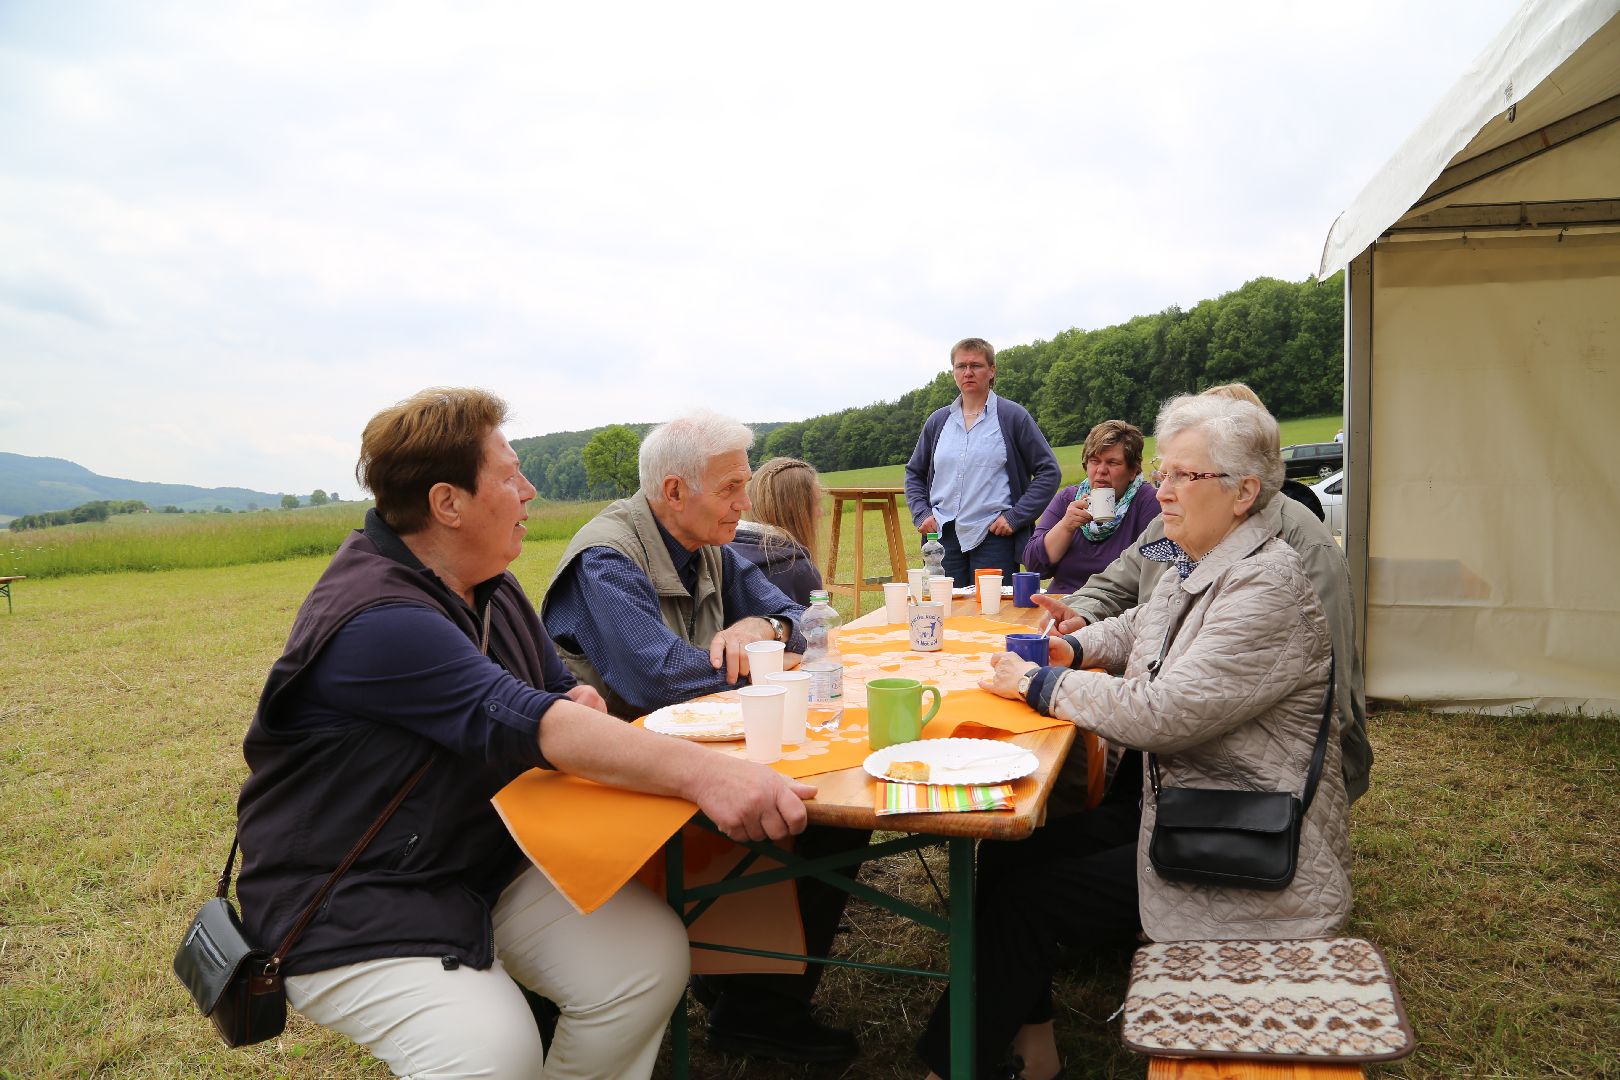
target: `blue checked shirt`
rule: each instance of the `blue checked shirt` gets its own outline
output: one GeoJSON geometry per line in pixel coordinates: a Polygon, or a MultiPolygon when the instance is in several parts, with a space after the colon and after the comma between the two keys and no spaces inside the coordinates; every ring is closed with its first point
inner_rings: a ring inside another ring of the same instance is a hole
{"type": "MultiPolygon", "coordinates": [[[[723,667],[717,671],[711,664],[708,641],[696,647],[667,628],[662,620],[658,597],[649,578],[633,561],[613,549],[599,546],[585,549],[553,584],[546,612],[546,632],[566,648],[589,657],[606,684],[640,714],[729,688],[723,667]]],[[[749,616],[778,615],[790,618],[795,629],[786,649],[802,653],[806,642],[797,629],[803,609],[774,586],[761,568],[724,548],[720,589],[727,627],[749,616]]],[[[697,582],[698,552],[689,552],[659,525],[659,531],[682,582],[690,592],[697,582]]]]}

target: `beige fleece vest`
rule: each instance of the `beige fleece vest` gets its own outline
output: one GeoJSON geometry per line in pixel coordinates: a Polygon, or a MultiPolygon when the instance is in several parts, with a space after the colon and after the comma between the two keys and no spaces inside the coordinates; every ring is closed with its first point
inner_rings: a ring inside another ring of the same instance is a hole
{"type": "MultiPolygon", "coordinates": [[[[723,564],[723,548],[711,544],[698,552],[698,576],[695,596],[683,586],[661,535],[650,504],[642,492],[609,505],[578,531],[566,548],[552,579],[553,583],[589,547],[608,547],[630,559],[646,574],[657,595],[663,624],[674,634],[695,647],[707,650],[714,636],[724,628],[723,599],[720,592],[723,564]]],[[[614,715],[631,720],[637,713],[606,684],[590,657],[571,651],[557,641],[558,652],[576,678],[600,691],[614,715]]],[[[550,596],[549,590],[540,610],[544,619],[550,596]]]]}

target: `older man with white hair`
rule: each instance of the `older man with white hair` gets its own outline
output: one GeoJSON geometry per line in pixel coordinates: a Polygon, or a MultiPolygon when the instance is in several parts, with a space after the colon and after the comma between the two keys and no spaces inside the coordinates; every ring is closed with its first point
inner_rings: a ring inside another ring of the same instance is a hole
{"type": "MultiPolygon", "coordinates": [[[[748,674],[745,646],[753,641],[780,639],[790,652],[803,652],[804,640],[797,628],[803,609],[772,585],[762,569],[726,547],[751,504],[746,491],[753,432],[737,421],[706,411],[680,417],[649,432],[640,449],[640,490],[604,509],[578,532],[566,549],[541,608],[543,622],[567,665],[581,682],[599,689],[613,714],[629,720],[662,707],[726,689],[748,674]]],[[[823,966],[811,963],[801,975],[733,975],[695,982],[699,998],[710,1004],[709,1042],[720,1049],[792,1061],[835,1061],[853,1057],[859,1048],[852,1034],[817,1022],[808,1008],[823,966]]],[[[826,956],[848,894],[812,878],[797,883],[808,955],[826,956]]],[[[811,826],[798,840],[798,853],[813,858],[866,844],[867,833],[811,826]]]]}

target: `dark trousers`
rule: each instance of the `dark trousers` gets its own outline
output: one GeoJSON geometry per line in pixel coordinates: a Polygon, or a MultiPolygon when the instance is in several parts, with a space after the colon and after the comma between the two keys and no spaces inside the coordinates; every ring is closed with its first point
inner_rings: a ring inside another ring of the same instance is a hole
{"type": "MultiPolygon", "coordinates": [[[[1020,1027],[1053,1019],[1051,985],[1061,941],[1081,947],[1098,936],[1139,930],[1136,854],[1140,814],[1140,769],[1130,769],[1128,757],[1106,799],[1094,809],[1050,821],[1026,840],[1011,842],[983,841],[978,849],[976,941],[977,961],[976,1074],[993,1076],[1020,1027]]],[[[949,994],[942,994],[916,1047],[920,1057],[935,1074],[949,1076],[949,994]]]]}
{"type": "Polygon", "coordinates": [[[974,585],[973,571],[983,568],[996,568],[1002,571],[1004,584],[1011,584],[1011,576],[1019,567],[1014,535],[1000,536],[987,532],[980,544],[971,551],[962,552],[957,536],[954,522],[948,522],[940,530],[940,541],[945,550],[943,565],[944,573],[952,577],[955,587],[974,585]]]}
{"type": "MultiPolygon", "coordinates": [[[[703,977],[704,986],[725,999],[720,1008],[747,1013],[777,1008],[802,1006],[810,1001],[827,966],[810,962],[802,974],[776,974],[754,973],[703,977]]],[[[806,955],[824,957],[829,955],[849,894],[814,878],[801,878],[794,881],[805,935],[806,955]]],[[[809,826],[795,839],[794,852],[804,859],[813,859],[859,849],[869,844],[871,833],[830,826],[809,826]]],[[[847,877],[855,878],[859,864],[837,871],[847,877]]]]}

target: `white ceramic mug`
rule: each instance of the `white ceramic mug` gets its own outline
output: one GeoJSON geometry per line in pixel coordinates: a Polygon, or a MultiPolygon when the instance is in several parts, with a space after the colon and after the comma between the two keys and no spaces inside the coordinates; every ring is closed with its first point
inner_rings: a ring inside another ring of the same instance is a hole
{"type": "Polygon", "coordinates": [[[890,582],[883,585],[886,615],[886,621],[890,624],[904,625],[907,621],[909,601],[909,591],[910,587],[908,582],[890,582]]]}
{"type": "Polygon", "coordinates": [[[783,670],[785,646],[781,641],[753,641],[744,646],[748,661],[750,678],[757,682],[763,681],[766,676],[783,670]]]}
{"type": "Polygon", "coordinates": [[[752,685],[739,688],[737,692],[743,715],[746,757],[751,761],[768,764],[780,760],[783,738],[783,724],[786,690],[782,686],[766,685],[752,685]]]}
{"type": "Polygon", "coordinates": [[[809,685],[811,678],[810,674],[799,670],[772,673],[765,677],[765,685],[770,686],[780,686],[785,690],[781,740],[784,744],[799,745],[805,741],[806,735],[809,685]]]}
{"type": "Polygon", "coordinates": [[[1100,488],[1093,488],[1090,493],[1087,510],[1095,520],[1108,520],[1114,518],[1116,511],[1116,492],[1110,487],[1105,486],[1100,488]]]}
{"type": "Polygon", "coordinates": [[[1000,610],[1002,597],[1002,576],[985,574],[980,580],[979,598],[981,613],[988,615],[998,614],[1000,610]]]}
{"type": "Polygon", "coordinates": [[[915,651],[921,652],[938,651],[942,650],[944,627],[944,612],[942,606],[936,603],[930,602],[914,605],[911,610],[908,626],[910,647],[915,651]]]}

